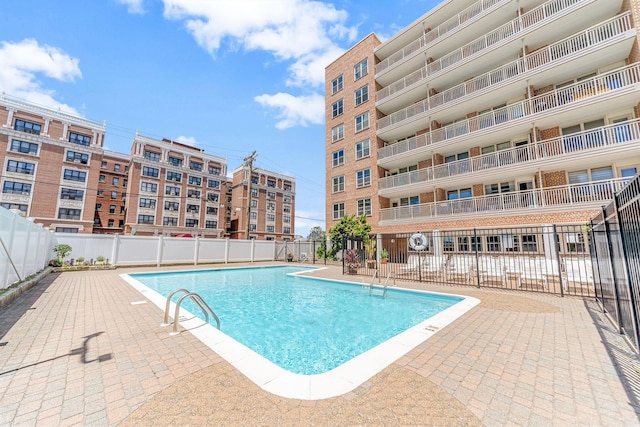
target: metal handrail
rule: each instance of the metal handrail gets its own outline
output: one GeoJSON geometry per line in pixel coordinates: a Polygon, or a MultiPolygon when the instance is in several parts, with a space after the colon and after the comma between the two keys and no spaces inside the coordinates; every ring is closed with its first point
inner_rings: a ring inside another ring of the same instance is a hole
{"type": "Polygon", "coordinates": [[[190,292],[186,289],[182,288],[171,293],[167,298],[165,309],[164,322],[164,326],[169,325],[168,318],[169,308],[171,300],[171,297],[180,292],[185,292],[185,294],[179,298],[176,304],[173,320],[173,331],[170,335],[174,335],[179,333],[177,329],[178,327],[179,310],[182,303],[186,298],[190,298],[201,310],[205,315],[205,319],[206,323],[209,323],[209,314],[216,320],[216,326],[219,331],[220,329],[220,319],[199,294],[192,292],[190,292]]]}

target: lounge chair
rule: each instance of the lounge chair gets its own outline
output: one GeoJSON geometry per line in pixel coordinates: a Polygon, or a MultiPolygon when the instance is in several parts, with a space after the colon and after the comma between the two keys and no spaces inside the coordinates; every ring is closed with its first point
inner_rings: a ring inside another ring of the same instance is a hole
{"type": "Polygon", "coordinates": [[[476,268],[476,256],[460,255],[452,255],[452,256],[445,270],[445,279],[456,282],[461,280],[466,284],[470,284],[472,275],[476,268]]]}

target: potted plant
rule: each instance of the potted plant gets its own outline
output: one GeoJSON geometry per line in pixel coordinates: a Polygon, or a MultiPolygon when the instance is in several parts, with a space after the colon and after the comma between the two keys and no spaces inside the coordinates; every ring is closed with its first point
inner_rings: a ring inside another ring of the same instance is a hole
{"type": "Polygon", "coordinates": [[[370,268],[375,268],[376,261],[375,257],[376,251],[376,240],[374,239],[367,239],[365,242],[365,250],[367,257],[367,267],[370,268]]]}
{"type": "Polygon", "coordinates": [[[57,265],[59,266],[63,265],[63,261],[66,256],[72,252],[72,248],[70,245],[66,244],[58,244],[54,246],[53,251],[56,253],[57,257],[57,265]]]}
{"type": "Polygon", "coordinates": [[[356,249],[349,249],[345,257],[345,265],[347,266],[349,274],[357,274],[358,269],[361,265],[360,261],[360,257],[356,249]]]}
{"type": "Polygon", "coordinates": [[[381,261],[383,264],[387,263],[388,256],[388,252],[387,250],[383,248],[380,253],[381,261]]]}
{"type": "Polygon", "coordinates": [[[292,253],[288,253],[287,256],[287,260],[288,262],[292,262],[294,258],[294,254],[292,253]]]}

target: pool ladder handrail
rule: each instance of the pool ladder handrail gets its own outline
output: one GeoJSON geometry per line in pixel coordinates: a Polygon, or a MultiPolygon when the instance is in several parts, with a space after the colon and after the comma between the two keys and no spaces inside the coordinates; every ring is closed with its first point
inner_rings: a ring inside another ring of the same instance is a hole
{"type": "Polygon", "coordinates": [[[396,287],[396,276],[394,271],[389,272],[385,280],[384,285],[378,285],[377,290],[374,282],[376,277],[379,277],[379,272],[377,269],[374,273],[371,284],[369,286],[369,294],[372,295],[380,295],[378,296],[386,297],[389,279],[393,274],[393,286],[396,287]]]}
{"type": "Polygon", "coordinates": [[[206,323],[209,323],[209,314],[216,320],[216,326],[219,331],[220,329],[220,319],[199,294],[187,290],[187,289],[182,288],[174,291],[167,297],[166,302],[164,316],[164,323],[160,326],[166,326],[170,324],[169,319],[169,314],[171,299],[173,296],[183,291],[186,294],[179,298],[176,304],[173,320],[173,331],[170,335],[175,335],[179,333],[177,329],[178,325],[179,311],[181,304],[186,298],[190,298],[201,310],[205,315],[206,323]]]}

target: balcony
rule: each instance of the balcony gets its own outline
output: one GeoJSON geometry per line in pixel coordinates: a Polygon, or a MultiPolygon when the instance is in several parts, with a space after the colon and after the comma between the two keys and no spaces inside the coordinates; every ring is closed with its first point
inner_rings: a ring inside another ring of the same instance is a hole
{"type": "Polygon", "coordinates": [[[375,70],[376,76],[388,69],[393,65],[407,58],[416,56],[439,42],[443,36],[452,34],[456,32],[460,32],[463,26],[469,24],[473,19],[497,4],[505,5],[509,3],[509,0],[480,0],[465,9],[459,13],[438,26],[391,55],[376,65],[375,70]]]}
{"type": "Polygon", "coordinates": [[[614,192],[619,191],[628,183],[631,178],[618,178],[606,180],[538,189],[481,196],[384,209],[380,210],[381,225],[390,225],[394,223],[426,222],[432,220],[460,219],[464,217],[472,218],[482,213],[483,217],[516,214],[518,210],[530,213],[565,210],[569,211],[597,209],[612,200],[614,192]]]}
{"type": "MultiPolygon", "coordinates": [[[[499,48],[500,57],[492,56],[490,63],[500,63],[508,58],[519,54],[521,50],[521,39],[532,32],[556,32],[558,26],[567,27],[566,17],[572,12],[579,10],[583,13],[587,13],[598,7],[594,0],[552,0],[536,8],[484,35],[403,78],[383,88],[376,93],[376,106],[381,109],[384,100],[397,93],[406,92],[405,89],[426,84],[426,80],[435,74],[443,74],[442,71],[462,61],[475,57],[486,56],[489,50],[494,51],[499,48]],[[507,48],[503,40],[510,40],[515,42],[507,48]],[[554,20],[557,25],[553,28],[547,28],[554,20]]],[[[457,76],[458,80],[465,80],[468,76],[457,76]]],[[[593,16],[603,16],[599,9],[593,16]]],[[[568,16],[573,21],[578,21],[575,16],[568,16]]]]}
{"type": "Polygon", "coordinates": [[[431,157],[429,153],[452,143],[454,139],[460,141],[466,138],[468,146],[502,138],[512,132],[520,132],[529,130],[531,122],[535,120],[537,127],[550,126],[557,122],[559,118],[566,120],[572,119],[579,120],[586,112],[590,114],[622,108],[630,108],[637,104],[637,93],[640,88],[640,63],[636,63],[579,82],[575,84],[558,89],[463,120],[451,124],[382,148],[378,150],[378,164],[388,169],[402,161],[406,156],[411,156],[413,160],[425,160],[431,157]],[[580,110],[583,105],[586,110],[580,110]]]}
{"type": "MultiPolygon", "coordinates": [[[[635,38],[633,34],[629,34],[629,43],[622,43],[622,49],[612,50],[611,43],[620,43],[619,36],[632,29],[629,13],[625,13],[530,54],[523,58],[511,62],[444,91],[430,96],[423,100],[386,116],[378,120],[378,132],[388,127],[399,124],[406,120],[416,121],[429,114],[433,115],[436,109],[442,110],[455,101],[460,102],[464,97],[483,91],[484,95],[490,92],[491,100],[498,98],[506,99],[511,98],[522,92],[522,85],[518,83],[527,78],[537,78],[530,84],[548,84],[551,78],[540,74],[545,72],[549,76],[558,74],[558,61],[564,61],[567,67],[578,68],[568,62],[576,58],[588,63],[589,69],[618,60],[626,58],[635,38]],[[513,86],[504,93],[496,94],[496,88],[503,88],[511,82],[513,86]],[[600,54],[598,51],[607,49],[607,54],[600,54]]],[[[406,82],[417,85],[429,75],[428,70],[422,69],[405,78],[406,82]]]]}
{"type": "Polygon", "coordinates": [[[498,151],[457,161],[379,179],[379,195],[384,196],[398,195],[405,188],[407,195],[420,191],[432,191],[436,180],[445,179],[448,184],[453,184],[451,178],[459,176],[461,181],[469,183],[468,173],[479,179],[488,174],[495,177],[500,171],[511,172],[516,170],[520,173],[533,173],[541,167],[551,164],[558,165],[562,162],[574,163],[579,159],[584,163],[586,157],[597,158],[599,162],[609,155],[614,155],[619,152],[618,148],[625,150],[634,150],[634,143],[640,142],[640,119],[634,120],[601,127],[517,147],[498,151]]]}

